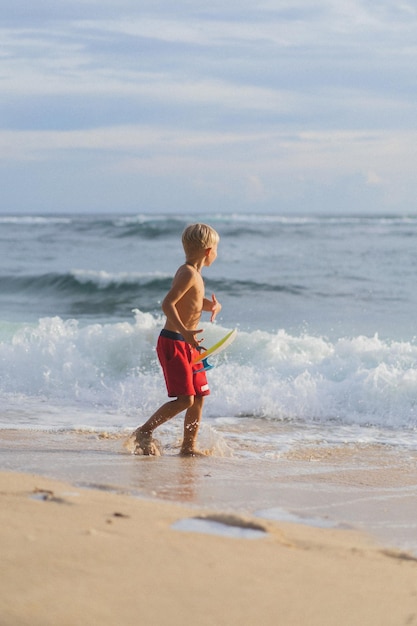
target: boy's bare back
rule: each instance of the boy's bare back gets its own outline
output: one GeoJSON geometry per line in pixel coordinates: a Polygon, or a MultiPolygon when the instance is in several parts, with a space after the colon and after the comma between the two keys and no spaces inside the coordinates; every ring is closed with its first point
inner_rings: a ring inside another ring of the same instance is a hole
{"type": "Polygon", "coordinates": [[[173,281],[172,286],[165,298],[162,305],[164,311],[174,305],[177,310],[178,316],[181,321],[181,327],[172,315],[166,320],[165,329],[183,334],[184,327],[188,330],[195,330],[199,323],[203,309],[204,293],[204,283],[201,275],[192,265],[184,264],[178,269],[173,281]]]}
{"type": "Polygon", "coordinates": [[[162,309],[166,317],[165,329],[179,333],[184,337],[185,341],[195,348],[199,346],[199,342],[195,336],[203,331],[197,328],[203,311],[211,311],[211,320],[213,322],[221,307],[213,294],[211,301],[205,298],[203,279],[201,273],[202,268],[211,265],[217,257],[217,242],[208,247],[194,247],[189,249],[185,247],[186,255],[186,262],[180,266],[175,275],[171,288],[162,302],[162,309]]]}

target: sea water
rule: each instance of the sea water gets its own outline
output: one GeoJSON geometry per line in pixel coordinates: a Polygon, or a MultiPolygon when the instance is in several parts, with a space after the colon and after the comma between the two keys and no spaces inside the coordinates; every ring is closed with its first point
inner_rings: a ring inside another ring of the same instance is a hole
{"type": "MultiPolygon", "coordinates": [[[[9,431],[31,432],[31,442],[42,432],[56,437],[84,433],[104,440],[126,436],[167,398],[154,346],[164,320],[159,306],[183,257],[181,234],[188,222],[205,221],[216,227],[221,237],[216,263],[203,271],[208,298],[213,292],[224,307],[214,325],[203,313],[204,345],[209,346],[234,327],[239,331],[233,346],[211,361],[216,367],[208,373],[211,394],[205,404],[200,443],[226,464],[267,462],[271,471],[296,451],[355,445],[394,450],[414,460],[417,449],[417,359],[416,320],[417,217],[304,217],[225,215],[115,215],[96,216],[0,216],[0,395],[1,399],[0,430],[9,431]]],[[[0,467],[41,472],[43,466],[25,446],[21,457],[16,443],[2,448],[0,467]]],[[[181,418],[161,428],[160,442],[168,457],[177,452],[181,433],[181,418]]],[[[91,449],[91,439],[78,439],[73,447],[91,449]]]]}

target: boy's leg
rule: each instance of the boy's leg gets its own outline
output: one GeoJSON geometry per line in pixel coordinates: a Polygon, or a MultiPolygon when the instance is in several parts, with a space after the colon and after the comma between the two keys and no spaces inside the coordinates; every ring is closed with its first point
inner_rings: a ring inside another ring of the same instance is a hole
{"type": "Polygon", "coordinates": [[[147,421],[134,432],[136,446],[141,449],[144,455],[151,455],[155,454],[154,449],[154,445],[152,441],[152,434],[155,429],[181,412],[192,407],[194,400],[194,396],[179,396],[179,397],[162,405],[147,421]]]}
{"type": "Polygon", "coordinates": [[[184,436],[180,454],[186,456],[192,456],[200,453],[196,448],[196,441],[202,414],[204,400],[204,396],[196,396],[194,399],[194,403],[187,409],[184,421],[184,436]]]}

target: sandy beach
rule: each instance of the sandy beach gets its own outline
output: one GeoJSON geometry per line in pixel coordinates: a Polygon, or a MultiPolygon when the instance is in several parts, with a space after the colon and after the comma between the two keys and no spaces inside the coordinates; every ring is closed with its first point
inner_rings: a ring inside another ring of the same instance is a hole
{"type": "Polygon", "coordinates": [[[393,626],[417,624],[417,559],[405,552],[378,545],[365,535],[352,530],[314,527],[256,519],[240,515],[233,516],[172,503],[147,500],[120,492],[82,488],[41,476],[3,471],[0,475],[1,515],[0,549],[1,553],[0,621],[2,626],[75,626],[152,624],[164,626],[194,624],[201,626],[269,624],[288,626],[358,626],[393,626]],[[187,524],[201,516],[213,526],[236,531],[235,536],[192,531],[187,524]],[[238,536],[238,530],[256,531],[253,537],[238,536]]]}

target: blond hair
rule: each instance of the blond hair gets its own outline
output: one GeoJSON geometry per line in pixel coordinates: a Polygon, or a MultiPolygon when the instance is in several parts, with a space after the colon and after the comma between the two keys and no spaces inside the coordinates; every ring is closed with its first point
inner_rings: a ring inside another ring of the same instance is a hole
{"type": "Polygon", "coordinates": [[[202,250],[210,248],[218,244],[220,238],[217,232],[211,227],[205,224],[199,223],[188,225],[182,235],[182,242],[185,252],[197,250],[202,250]]]}

